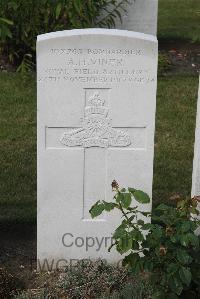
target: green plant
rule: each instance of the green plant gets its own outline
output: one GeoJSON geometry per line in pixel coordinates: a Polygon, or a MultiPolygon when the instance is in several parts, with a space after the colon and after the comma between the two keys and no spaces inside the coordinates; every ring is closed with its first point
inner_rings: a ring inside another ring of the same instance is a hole
{"type": "Polygon", "coordinates": [[[138,206],[132,206],[133,199],[140,204],[146,204],[150,202],[149,196],[142,191],[131,188],[126,189],[124,188],[120,189],[116,181],[113,181],[112,186],[113,191],[115,191],[114,202],[99,201],[94,204],[90,210],[90,213],[93,218],[98,216],[104,211],[110,211],[116,208],[122,213],[122,222],[116,230],[113,235],[114,242],[112,246],[115,246],[118,252],[126,255],[123,260],[123,266],[129,266],[134,274],[142,273],[146,273],[154,286],[153,298],[177,298],[186,290],[190,289],[191,285],[194,284],[197,291],[200,282],[200,262],[199,237],[194,233],[199,226],[200,222],[193,216],[199,214],[197,207],[199,198],[188,199],[179,201],[176,208],[165,204],[161,204],[156,207],[151,215],[152,219],[152,223],[148,223],[148,217],[150,213],[139,210],[138,206]]]}
{"type": "Polygon", "coordinates": [[[27,75],[27,72],[29,72],[33,70],[34,68],[34,62],[32,60],[32,55],[30,54],[24,54],[23,58],[20,64],[17,69],[17,72],[23,73],[27,75]]]}
{"type": "Polygon", "coordinates": [[[165,74],[170,68],[170,62],[168,58],[167,54],[159,52],[158,59],[158,75],[161,76],[165,75],[165,74]]]}
{"type": "MultiPolygon", "coordinates": [[[[10,60],[14,61],[19,65],[27,59],[27,55],[32,56],[33,61],[35,61],[35,47],[37,35],[48,32],[67,29],[97,27],[110,27],[114,26],[115,18],[121,18],[121,13],[124,9],[124,4],[130,0],[83,0],[25,0],[2,0],[0,3],[0,36],[2,51],[9,56],[10,60]]],[[[19,70],[24,69],[23,65],[19,70]]],[[[25,63],[27,68],[28,63],[25,63]]]]}
{"type": "Polygon", "coordinates": [[[8,38],[12,38],[12,34],[10,28],[11,25],[13,25],[13,22],[7,19],[0,17],[0,37],[1,43],[5,41],[7,37],[8,38]]]}

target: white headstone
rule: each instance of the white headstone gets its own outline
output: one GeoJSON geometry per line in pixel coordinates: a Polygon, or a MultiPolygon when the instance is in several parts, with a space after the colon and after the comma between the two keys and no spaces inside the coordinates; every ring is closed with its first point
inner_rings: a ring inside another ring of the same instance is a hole
{"type": "Polygon", "coordinates": [[[122,22],[118,19],[116,20],[116,24],[115,28],[117,29],[121,29],[139,32],[154,35],[156,36],[157,32],[157,24],[158,4],[158,0],[129,0],[129,4],[123,5],[127,12],[121,12],[122,18],[122,22]]]}
{"type": "MultiPolygon", "coordinates": [[[[115,211],[110,214],[104,214],[96,219],[91,219],[88,210],[98,200],[112,200],[111,182],[115,179],[123,187],[133,187],[144,190],[151,196],[152,189],[155,111],[156,101],[157,63],[157,40],[153,36],[126,31],[103,29],[84,29],[50,33],[39,36],[37,44],[38,121],[38,258],[41,264],[43,260],[53,261],[88,258],[104,258],[113,263],[121,258],[115,250],[108,254],[108,248],[111,242],[111,235],[121,219],[119,214],[115,211]],[[88,241],[91,247],[85,248],[88,241]]],[[[150,211],[151,203],[144,208],[150,211]]]]}
{"type": "Polygon", "coordinates": [[[194,156],[193,165],[192,186],[192,197],[195,196],[200,196],[200,78],[199,80],[199,89],[197,107],[196,128],[195,135],[194,156]]]}

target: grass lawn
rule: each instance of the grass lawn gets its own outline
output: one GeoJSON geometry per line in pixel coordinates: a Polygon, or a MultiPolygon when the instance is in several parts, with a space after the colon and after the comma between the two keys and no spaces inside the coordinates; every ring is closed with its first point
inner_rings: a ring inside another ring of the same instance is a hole
{"type": "Polygon", "coordinates": [[[24,81],[22,77],[18,74],[6,74],[0,73],[0,153],[0,211],[0,223],[5,222],[34,222],[36,217],[36,90],[34,82],[35,78],[24,81]]]}
{"type": "Polygon", "coordinates": [[[196,108],[198,85],[198,78],[193,76],[188,76],[181,75],[162,78],[158,78],[157,102],[156,125],[155,148],[154,171],[154,175],[153,196],[154,200],[166,200],[177,193],[183,196],[189,196],[191,189],[192,168],[193,156],[193,147],[195,130],[196,116],[196,108]]]}
{"type": "Polygon", "coordinates": [[[183,39],[195,41],[200,41],[200,0],[159,0],[158,26],[158,38],[175,39],[180,38],[178,39],[183,39]]]}
{"type": "MultiPolygon", "coordinates": [[[[36,89],[34,76],[24,80],[19,74],[9,73],[0,73],[0,153],[0,162],[1,166],[0,171],[0,223],[34,223],[36,218],[36,89]]],[[[171,76],[167,77],[159,78],[158,83],[157,111],[155,152],[154,181],[153,194],[154,200],[166,200],[175,193],[186,195],[190,195],[193,152],[194,132],[195,124],[198,78],[193,76],[171,76]]]]}

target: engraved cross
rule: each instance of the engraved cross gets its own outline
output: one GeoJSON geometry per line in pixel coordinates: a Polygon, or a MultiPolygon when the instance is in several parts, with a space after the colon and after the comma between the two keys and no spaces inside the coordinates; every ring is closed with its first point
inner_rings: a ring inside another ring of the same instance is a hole
{"type": "Polygon", "coordinates": [[[97,200],[104,199],[105,195],[106,167],[106,156],[107,148],[114,147],[127,147],[132,143],[128,133],[118,128],[113,128],[111,124],[111,120],[109,117],[109,109],[105,105],[105,100],[102,99],[98,91],[93,91],[95,92],[91,95],[85,108],[83,123],[82,128],[74,129],[63,134],[60,140],[61,144],[68,147],[84,147],[84,186],[83,219],[88,219],[89,217],[88,211],[92,204],[97,200]]]}

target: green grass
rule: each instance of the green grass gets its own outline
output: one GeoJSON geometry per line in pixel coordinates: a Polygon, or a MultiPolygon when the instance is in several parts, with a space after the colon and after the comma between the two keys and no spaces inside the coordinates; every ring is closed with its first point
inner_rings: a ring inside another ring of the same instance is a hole
{"type": "Polygon", "coordinates": [[[184,39],[194,41],[200,41],[200,0],[159,0],[158,26],[158,37],[168,39],[184,39]]]}
{"type": "Polygon", "coordinates": [[[154,169],[154,179],[153,194],[154,200],[166,200],[173,195],[178,193],[182,196],[189,196],[191,188],[192,169],[194,136],[195,132],[196,112],[196,108],[198,84],[198,78],[193,76],[179,76],[181,75],[162,78],[158,79],[157,102],[156,125],[155,152],[154,169]]]}
{"type": "MultiPolygon", "coordinates": [[[[0,171],[0,223],[33,223],[36,218],[36,89],[34,76],[25,80],[18,74],[4,73],[0,73],[0,153],[0,162],[1,166],[0,171]]],[[[154,183],[153,194],[154,200],[166,200],[176,192],[184,196],[190,194],[192,167],[194,134],[198,78],[191,76],[179,76],[159,78],[158,85],[157,108],[156,131],[154,174],[154,183]]]]}
{"type": "Polygon", "coordinates": [[[0,73],[0,88],[1,92],[0,97],[0,163],[0,223],[5,222],[34,222],[36,213],[36,97],[35,78],[28,78],[25,80],[18,74],[8,74],[0,73]]]}

